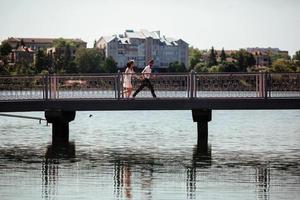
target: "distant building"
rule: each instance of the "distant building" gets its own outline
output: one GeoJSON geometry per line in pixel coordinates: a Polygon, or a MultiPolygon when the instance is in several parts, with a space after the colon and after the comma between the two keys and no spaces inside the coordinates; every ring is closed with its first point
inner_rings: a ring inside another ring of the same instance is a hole
{"type": "Polygon", "coordinates": [[[285,57],[289,57],[288,52],[289,51],[281,50],[278,48],[270,48],[272,47],[266,48],[262,48],[257,47],[253,48],[246,48],[247,52],[252,53],[256,61],[256,66],[267,66],[271,64],[271,61],[270,56],[273,55],[277,54],[285,57]]]}
{"type": "Polygon", "coordinates": [[[137,66],[140,68],[144,67],[149,59],[154,59],[154,67],[162,69],[166,69],[169,65],[169,63],[175,62],[184,63],[187,68],[188,64],[188,49],[189,45],[181,39],[175,39],[163,36],[160,35],[160,31],[154,31],[150,32],[146,30],[136,31],[130,30],[126,30],[124,34],[109,36],[104,36],[99,39],[96,44],[96,47],[103,51],[107,57],[111,56],[118,63],[118,67],[121,68],[125,66],[128,60],[134,59],[137,66]]]}
{"type": "Polygon", "coordinates": [[[59,58],[64,57],[69,53],[69,56],[73,58],[75,57],[75,55],[77,48],[75,47],[71,47],[68,49],[65,47],[50,47],[52,48],[47,48],[46,52],[47,54],[48,55],[54,59],[58,59],[59,58]],[[67,52],[68,50],[69,52],[67,52]]]}
{"type": "MultiPolygon", "coordinates": [[[[9,37],[6,41],[10,44],[13,49],[14,49],[20,46],[25,46],[33,50],[33,51],[37,51],[39,49],[45,49],[49,48],[53,46],[53,41],[60,38],[19,38],[9,37]]],[[[86,48],[87,44],[87,43],[80,39],[65,39],[71,41],[78,45],[80,47],[86,48]]]]}
{"type": "Polygon", "coordinates": [[[263,48],[256,47],[252,48],[247,48],[246,50],[250,53],[260,52],[265,53],[275,54],[288,55],[288,51],[282,50],[281,50],[278,48],[274,48],[268,47],[270,48],[263,48]]]}
{"type": "Polygon", "coordinates": [[[29,48],[21,46],[16,49],[14,49],[12,50],[10,62],[13,63],[20,63],[24,62],[29,63],[33,63],[34,61],[34,57],[35,51],[29,48]]]}
{"type": "MultiPolygon", "coordinates": [[[[53,47],[53,42],[57,39],[61,39],[59,38],[18,38],[10,37],[5,41],[9,43],[12,48],[12,51],[10,55],[10,63],[15,63],[26,62],[30,63],[34,62],[35,55],[39,49],[41,49],[45,50],[50,53],[51,51],[51,56],[55,57],[59,52],[60,54],[58,55],[64,55],[64,51],[66,51],[62,48],[57,48],[53,47]]],[[[81,47],[86,49],[87,43],[80,39],[66,39],[64,40],[68,40],[72,42],[76,45],[76,49],[77,48],[81,47]]],[[[70,47],[70,55],[74,57],[75,51],[74,47],[70,47]]]]}

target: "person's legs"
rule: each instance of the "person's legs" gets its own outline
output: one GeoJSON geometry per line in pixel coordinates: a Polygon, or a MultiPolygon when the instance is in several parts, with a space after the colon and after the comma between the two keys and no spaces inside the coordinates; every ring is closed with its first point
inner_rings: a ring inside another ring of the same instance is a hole
{"type": "Polygon", "coordinates": [[[130,97],[132,92],[132,88],[128,88],[127,93],[128,93],[127,97],[129,98],[130,97]]]}
{"type": "Polygon", "coordinates": [[[134,97],[146,86],[145,81],[146,80],[143,80],[139,88],[134,92],[133,97],[134,97]]]}
{"type": "Polygon", "coordinates": [[[153,97],[156,98],[156,94],[155,94],[153,86],[148,78],[147,80],[146,78],[147,82],[147,86],[150,90],[153,97]]]}
{"type": "Polygon", "coordinates": [[[123,90],[123,94],[126,98],[128,95],[128,89],[124,87],[123,90]]]}

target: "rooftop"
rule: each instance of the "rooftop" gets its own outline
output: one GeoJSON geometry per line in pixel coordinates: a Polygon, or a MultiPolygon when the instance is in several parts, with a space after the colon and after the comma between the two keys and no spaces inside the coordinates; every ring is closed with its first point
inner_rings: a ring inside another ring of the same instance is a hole
{"type": "MultiPolygon", "coordinates": [[[[9,42],[21,42],[22,39],[24,42],[25,43],[42,43],[40,44],[49,43],[53,43],[54,39],[55,40],[60,38],[20,38],[10,37],[6,40],[9,42]]],[[[86,42],[78,38],[64,38],[64,39],[73,41],[79,43],[86,43],[86,42]]]]}
{"type": "Polygon", "coordinates": [[[149,31],[145,29],[143,29],[139,31],[130,30],[126,30],[124,34],[115,35],[111,36],[106,36],[100,37],[107,42],[109,42],[115,38],[118,38],[118,42],[122,44],[131,44],[130,39],[141,39],[152,38],[156,40],[160,40],[160,42],[167,44],[165,45],[170,45],[174,46],[178,45],[178,39],[170,38],[171,37],[160,36],[160,31],[149,31]]]}

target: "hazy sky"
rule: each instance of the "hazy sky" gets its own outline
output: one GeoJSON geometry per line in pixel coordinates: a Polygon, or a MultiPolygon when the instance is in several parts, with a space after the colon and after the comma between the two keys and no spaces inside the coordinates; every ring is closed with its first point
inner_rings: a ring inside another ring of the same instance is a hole
{"type": "Polygon", "coordinates": [[[181,38],[193,46],[204,50],[213,46],[217,49],[223,48],[228,49],[236,49],[248,47],[278,47],[293,54],[296,50],[300,50],[300,0],[80,0],[0,0],[0,41],[9,37],[57,37],[80,38],[88,42],[88,46],[92,46],[94,40],[99,38],[103,35],[111,35],[124,32],[125,29],[138,29],[160,30],[162,35],[177,38],[181,38]]]}

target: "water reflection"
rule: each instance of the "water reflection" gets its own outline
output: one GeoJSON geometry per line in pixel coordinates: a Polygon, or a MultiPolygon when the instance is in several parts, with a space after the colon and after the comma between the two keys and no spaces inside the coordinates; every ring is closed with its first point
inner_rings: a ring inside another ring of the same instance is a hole
{"type": "Polygon", "coordinates": [[[62,145],[48,145],[45,157],[48,158],[75,158],[76,153],[75,148],[75,143],[73,142],[69,142],[69,143],[62,145]]]}
{"type": "Polygon", "coordinates": [[[57,194],[58,188],[58,183],[57,185],[58,179],[58,163],[56,160],[50,159],[45,159],[43,163],[42,164],[42,198],[45,199],[49,200],[50,199],[54,199],[57,194]]]}
{"type": "MultiPolygon", "coordinates": [[[[133,181],[132,172],[133,169],[139,168],[139,181],[141,190],[142,194],[141,192],[142,199],[148,200],[152,199],[152,182],[153,178],[154,166],[153,164],[140,164],[146,161],[142,159],[142,157],[138,159],[139,158],[134,158],[133,160],[131,156],[127,156],[129,157],[123,157],[120,159],[114,161],[114,195],[115,199],[125,199],[129,200],[132,199],[132,190],[133,186],[132,185],[133,181]]],[[[149,160],[145,162],[149,162],[148,163],[153,161],[149,160]]],[[[146,158],[144,159],[148,159],[150,158],[146,158]]]]}
{"type": "Polygon", "coordinates": [[[75,158],[75,143],[73,142],[69,142],[68,144],[64,145],[48,145],[46,151],[45,158],[42,163],[42,198],[45,199],[55,199],[58,189],[58,181],[59,163],[59,159],[66,159],[75,158]]]}
{"type": "Polygon", "coordinates": [[[262,200],[269,200],[270,184],[270,168],[265,166],[260,166],[256,168],[256,187],[257,199],[262,200]]]}
{"type": "MultiPolygon", "coordinates": [[[[157,183],[153,183],[155,179],[171,176],[176,176],[183,169],[177,164],[184,160],[185,166],[185,178],[183,182],[186,186],[186,200],[199,199],[199,187],[205,183],[209,174],[217,168],[212,166],[212,151],[209,145],[204,152],[197,144],[192,150],[189,158],[185,153],[183,157],[176,155],[168,160],[167,156],[163,154],[154,155],[150,154],[136,154],[128,152],[103,152],[96,155],[99,158],[96,160],[94,172],[99,172],[98,167],[102,164],[109,164],[107,170],[113,169],[110,181],[106,182],[112,190],[113,199],[124,199],[128,200],[135,199],[144,199],[149,200],[153,198],[153,193],[157,192],[157,183]],[[171,171],[175,165],[175,175],[171,171]],[[208,174],[202,173],[207,172],[208,174]]],[[[71,153],[75,148],[75,144],[70,144],[67,149],[65,148],[53,149],[53,147],[49,147],[42,165],[42,199],[53,199],[57,196],[59,177],[59,168],[61,160],[73,162],[75,154],[71,153]]],[[[255,175],[250,177],[254,178],[246,181],[250,183],[255,183],[255,191],[257,199],[262,200],[269,200],[270,186],[270,166],[259,163],[255,163],[254,168],[250,168],[255,170],[255,175]]],[[[249,173],[240,171],[234,179],[241,181],[247,179],[249,173]]],[[[242,166],[246,160],[239,162],[226,168],[225,171],[229,170],[230,174],[234,168],[242,166]]],[[[109,171],[101,171],[101,174],[105,174],[109,171]]],[[[93,177],[99,181],[98,175],[93,177]]],[[[218,181],[223,181],[222,176],[218,181]]],[[[163,188],[158,189],[163,191],[163,188]]]]}
{"type": "Polygon", "coordinates": [[[192,163],[190,167],[187,167],[186,186],[187,195],[187,199],[196,199],[196,179],[197,181],[196,170],[198,168],[207,168],[211,166],[211,159],[212,161],[211,154],[211,146],[202,146],[196,145],[193,150],[192,163]]]}
{"type": "Polygon", "coordinates": [[[113,166],[115,166],[114,171],[114,191],[115,199],[123,199],[123,194],[125,197],[125,199],[129,199],[128,200],[132,198],[132,185],[131,187],[132,179],[131,181],[132,177],[131,168],[129,163],[124,163],[118,162],[113,166]]]}

